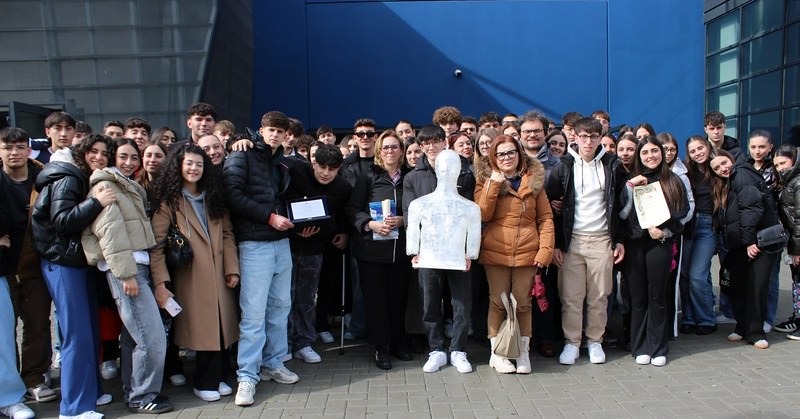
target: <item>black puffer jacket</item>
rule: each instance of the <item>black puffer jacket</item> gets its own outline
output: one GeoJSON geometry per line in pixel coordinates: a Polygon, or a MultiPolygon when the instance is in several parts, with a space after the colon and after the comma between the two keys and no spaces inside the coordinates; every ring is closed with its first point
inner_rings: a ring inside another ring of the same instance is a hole
{"type": "Polygon", "coordinates": [[[775,205],[762,177],[754,168],[745,162],[737,162],[732,169],[727,182],[728,188],[726,206],[718,214],[720,224],[727,249],[733,249],[744,248],[757,242],[756,233],[760,230],[778,223],[777,215],[773,209],[775,205]]]}
{"type": "Polygon", "coordinates": [[[800,255],[800,165],[796,164],[792,168],[779,173],[782,186],[779,196],[779,202],[780,206],[779,215],[784,226],[790,234],[790,239],[788,242],[788,254],[793,255],[800,255]]]}
{"type": "Polygon", "coordinates": [[[284,155],[282,145],[273,153],[271,147],[258,138],[252,150],[231,153],[224,163],[223,180],[226,192],[226,202],[232,221],[237,242],[248,241],[274,241],[288,237],[289,231],[277,231],[268,223],[272,214],[287,216],[284,197],[289,184],[290,178],[284,155]]]}
{"type": "Polygon", "coordinates": [[[32,233],[35,249],[41,254],[42,258],[61,265],[77,267],[88,266],[81,242],[81,235],[84,229],[90,225],[104,208],[96,198],[87,198],[89,187],[88,179],[80,169],[71,162],[50,161],[36,178],[35,189],[39,192],[32,214],[32,233]]]}
{"type": "MultiPolygon", "coordinates": [[[[437,184],[437,179],[435,171],[430,165],[424,156],[419,159],[415,168],[408,173],[403,181],[403,194],[402,205],[403,213],[406,213],[411,202],[415,199],[433,192],[436,188],[437,184]]],[[[461,171],[457,180],[457,193],[466,199],[473,201],[476,182],[475,177],[470,170],[470,161],[463,157],[459,156],[461,161],[461,171]]],[[[404,222],[407,226],[407,221],[405,218],[404,222]]]]}
{"type": "Polygon", "coordinates": [[[351,242],[353,255],[358,259],[376,263],[394,263],[406,257],[405,228],[398,227],[399,233],[399,238],[395,240],[373,240],[373,231],[365,228],[371,219],[369,207],[369,202],[377,202],[387,199],[395,200],[397,215],[403,216],[402,202],[403,198],[403,180],[407,171],[406,166],[401,167],[401,176],[396,184],[381,166],[373,165],[371,170],[361,173],[357,180],[349,203],[346,209],[348,217],[355,230],[351,242]]]}

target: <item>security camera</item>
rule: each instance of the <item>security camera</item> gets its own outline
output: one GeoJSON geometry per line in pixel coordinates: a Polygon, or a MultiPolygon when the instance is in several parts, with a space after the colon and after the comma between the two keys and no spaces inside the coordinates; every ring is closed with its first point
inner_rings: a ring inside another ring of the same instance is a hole
{"type": "Polygon", "coordinates": [[[462,75],[462,70],[458,69],[455,69],[454,74],[455,77],[460,78],[462,75]]]}

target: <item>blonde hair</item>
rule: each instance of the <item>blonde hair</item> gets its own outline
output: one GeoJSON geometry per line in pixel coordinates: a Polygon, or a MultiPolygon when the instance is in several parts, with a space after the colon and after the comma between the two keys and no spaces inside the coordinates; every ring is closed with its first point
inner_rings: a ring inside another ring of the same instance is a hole
{"type": "Polygon", "coordinates": [[[381,149],[386,138],[393,138],[398,141],[399,149],[398,148],[399,156],[398,167],[402,167],[405,162],[405,154],[402,141],[396,131],[392,129],[389,129],[382,132],[379,136],[374,145],[374,164],[385,170],[386,169],[386,165],[381,156],[381,149]]]}

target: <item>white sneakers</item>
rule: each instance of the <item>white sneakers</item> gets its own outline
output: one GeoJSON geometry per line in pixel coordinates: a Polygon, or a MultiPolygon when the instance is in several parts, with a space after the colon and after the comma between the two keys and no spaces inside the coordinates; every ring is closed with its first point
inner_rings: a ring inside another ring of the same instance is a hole
{"type": "MultiPolygon", "coordinates": [[[[63,415],[59,415],[59,419],[100,419],[104,418],[104,414],[94,411],[88,411],[77,415],[71,416],[63,415]]],[[[16,419],[19,417],[15,416],[12,418],[16,419]]]]}
{"type": "Polygon", "coordinates": [[[579,356],[579,347],[575,345],[570,344],[566,344],[563,349],[559,357],[559,363],[563,365],[573,365],[579,356]]]}
{"type": "Polygon", "coordinates": [[[295,357],[304,361],[311,364],[318,363],[322,362],[321,356],[316,352],[309,346],[306,346],[294,352],[294,357],[295,357]]]}
{"type": "Polygon", "coordinates": [[[334,342],[334,336],[328,331],[324,331],[319,333],[320,340],[324,343],[328,344],[334,342]]]}
{"type": "Polygon", "coordinates": [[[22,403],[16,403],[11,405],[0,408],[0,413],[12,419],[28,419],[36,417],[34,411],[22,403]]]}
{"type": "Polygon", "coordinates": [[[635,363],[639,365],[648,365],[651,363],[651,359],[650,355],[639,355],[635,357],[635,363]]]}
{"type": "Polygon", "coordinates": [[[651,360],[651,365],[659,367],[662,367],[666,365],[666,357],[664,356],[656,356],[658,357],[653,357],[651,360]]]}
{"type": "Polygon", "coordinates": [[[606,362],[606,356],[604,352],[601,344],[597,342],[592,342],[588,344],[588,350],[589,354],[590,362],[594,364],[601,364],[606,362]]]}
{"type": "Polygon", "coordinates": [[[255,384],[248,381],[240,381],[238,384],[238,388],[236,396],[234,401],[236,405],[241,406],[248,406],[254,404],[255,384]]]}
{"type": "Polygon", "coordinates": [[[427,373],[437,372],[439,369],[447,364],[447,354],[442,351],[433,351],[429,353],[429,357],[427,361],[423,367],[423,371],[427,373]]]}
{"type": "Polygon", "coordinates": [[[218,393],[222,396],[226,396],[231,395],[233,391],[231,387],[224,382],[220,382],[218,388],[218,393]]]}
{"type": "Polygon", "coordinates": [[[467,359],[467,356],[465,352],[457,351],[453,351],[450,355],[450,364],[456,368],[459,373],[469,373],[473,371],[473,367],[472,366],[467,359]]]}
{"type": "Polygon", "coordinates": [[[202,400],[207,402],[211,402],[215,401],[220,400],[221,396],[218,391],[210,390],[199,390],[194,387],[193,391],[196,396],[202,400]]]}
{"type": "Polygon", "coordinates": [[[169,380],[172,385],[177,387],[185,385],[187,380],[184,374],[174,374],[169,377],[169,380]]]}
{"type": "Polygon", "coordinates": [[[267,381],[273,380],[278,383],[283,384],[293,384],[299,381],[299,376],[284,366],[274,370],[270,370],[265,367],[261,367],[259,375],[260,379],[267,381]]]}
{"type": "Polygon", "coordinates": [[[100,370],[102,378],[106,380],[110,380],[115,379],[118,375],[118,369],[117,365],[116,360],[111,360],[107,361],[104,361],[101,366],[100,370]]]}

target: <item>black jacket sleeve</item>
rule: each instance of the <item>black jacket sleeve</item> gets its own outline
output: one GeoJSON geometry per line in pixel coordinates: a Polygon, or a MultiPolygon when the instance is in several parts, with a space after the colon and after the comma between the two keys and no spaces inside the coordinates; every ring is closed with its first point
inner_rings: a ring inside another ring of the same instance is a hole
{"type": "Polygon", "coordinates": [[[78,179],[73,177],[66,177],[53,184],[52,198],[50,208],[50,217],[56,234],[60,236],[69,236],[79,234],[94,221],[104,208],[96,198],[87,198],[84,192],[86,188],[78,184],[78,179]]]}

